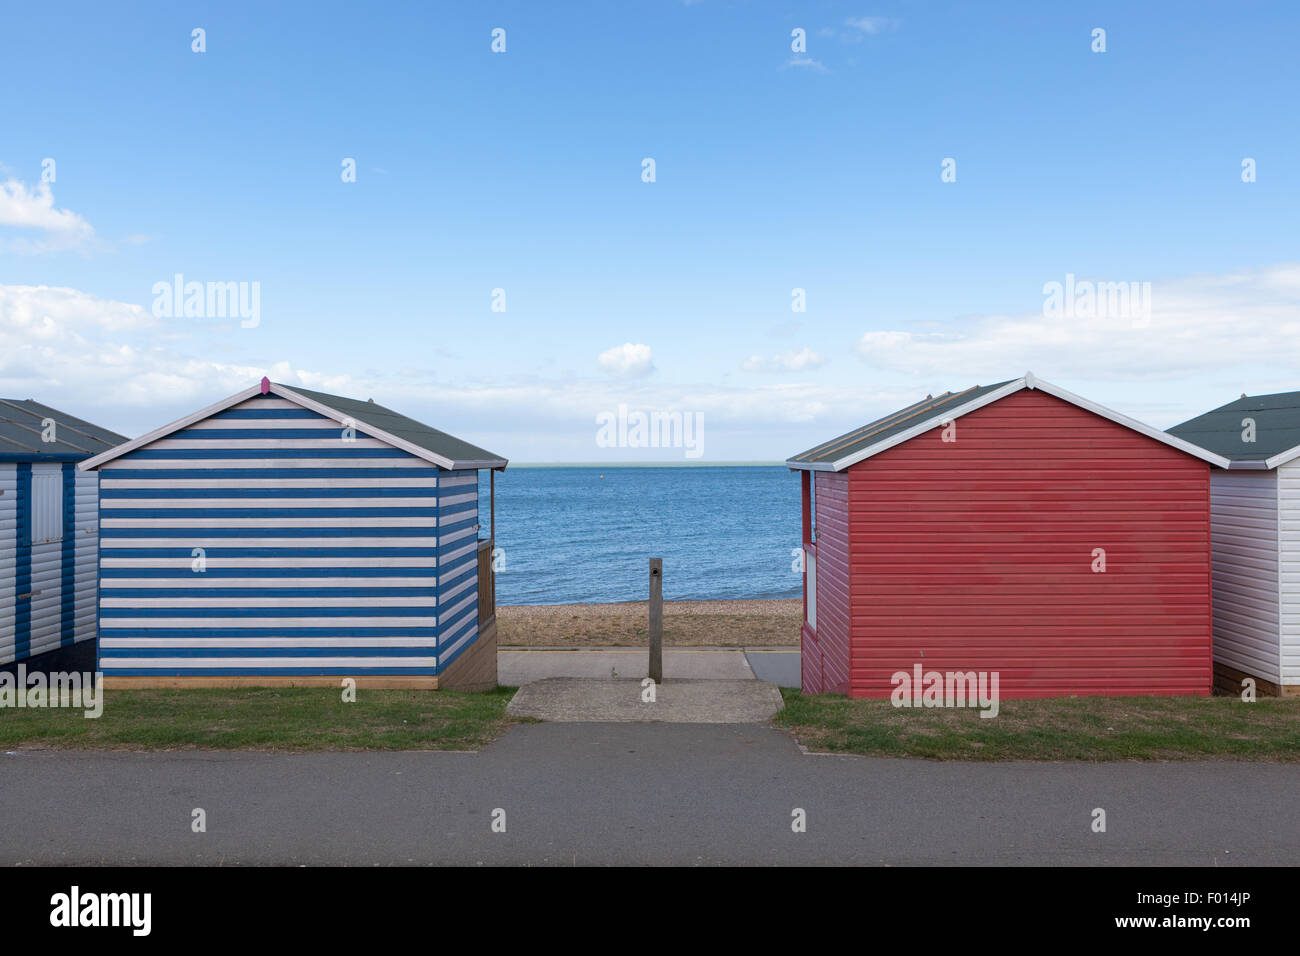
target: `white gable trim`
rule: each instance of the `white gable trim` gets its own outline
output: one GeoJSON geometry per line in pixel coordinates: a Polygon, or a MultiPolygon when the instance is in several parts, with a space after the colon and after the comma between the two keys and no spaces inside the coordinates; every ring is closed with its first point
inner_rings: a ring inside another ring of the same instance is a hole
{"type": "Polygon", "coordinates": [[[914,426],[887,439],[832,462],[806,463],[791,460],[786,463],[792,470],[841,471],[866,459],[1004,398],[1026,388],[1040,390],[1183,452],[1222,468],[1229,468],[1230,461],[1225,458],[1042,380],[1027,372],[1024,377],[957,407],[932,416],[914,426]]]}
{"type": "MultiPolygon", "coordinates": [[[[396,448],[448,470],[463,470],[501,466],[500,461],[482,462],[456,462],[399,438],[277,384],[271,383],[268,392],[342,424],[350,420],[356,428],[396,448]]],[[[262,387],[258,384],[194,413],[79,463],[79,470],[91,470],[227,409],[263,394],[262,387]]]]}
{"type": "Polygon", "coordinates": [[[261,385],[255,385],[221,401],[161,427],[153,431],[79,463],[77,467],[81,470],[93,470],[106,463],[224,410],[249,399],[261,393],[261,385]]]}
{"type": "Polygon", "coordinates": [[[1300,457],[1300,445],[1279,453],[1267,459],[1263,462],[1263,466],[1269,469],[1275,469],[1300,457]]]}

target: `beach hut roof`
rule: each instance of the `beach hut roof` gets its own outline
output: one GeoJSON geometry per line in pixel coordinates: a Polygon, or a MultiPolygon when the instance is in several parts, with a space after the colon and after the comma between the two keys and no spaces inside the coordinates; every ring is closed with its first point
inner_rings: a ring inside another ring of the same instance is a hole
{"type": "Polygon", "coordinates": [[[1300,391],[1254,396],[1245,396],[1169,429],[1169,433],[1229,459],[1233,469],[1272,469],[1300,456],[1300,391]],[[1243,440],[1246,418],[1254,422],[1253,441],[1243,440]]]}
{"type": "Polygon", "coordinates": [[[275,395],[343,424],[348,423],[362,432],[448,470],[489,468],[502,471],[508,464],[506,459],[378,404],[270,382],[264,378],[262,382],[213,405],[81,463],[82,469],[92,469],[226,409],[262,394],[275,395]]]}
{"type": "Polygon", "coordinates": [[[30,399],[0,399],[0,461],[78,461],[97,455],[125,441],[125,437],[30,399]],[[52,436],[55,441],[44,441],[45,420],[52,420],[55,424],[52,436]]]}
{"type": "Polygon", "coordinates": [[[1023,377],[987,386],[975,386],[960,392],[931,396],[793,457],[785,462],[791,469],[838,472],[923,433],[1024,389],[1038,389],[1217,466],[1228,468],[1228,458],[1083,398],[1042,380],[1027,372],[1023,377]]]}

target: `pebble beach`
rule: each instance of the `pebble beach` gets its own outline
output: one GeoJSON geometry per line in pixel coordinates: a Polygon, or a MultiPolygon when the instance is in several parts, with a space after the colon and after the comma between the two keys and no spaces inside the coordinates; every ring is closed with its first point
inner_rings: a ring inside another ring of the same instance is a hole
{"type": "MultiPolygon", "coordinates": [[[[497,606],[498,642],[499,647],[645,647],[648,641],[648,605],[647,601],[621,603],[508,606],[497,606]]],[[[802,599],[753,599],[741,600],[664,602],[664,646],[714,646],[718,647],[799,646],[802,599]]]]}

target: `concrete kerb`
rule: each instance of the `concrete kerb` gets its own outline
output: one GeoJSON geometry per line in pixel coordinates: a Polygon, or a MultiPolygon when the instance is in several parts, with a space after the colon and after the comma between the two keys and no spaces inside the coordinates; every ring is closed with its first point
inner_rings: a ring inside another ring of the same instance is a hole
{"type": "Polygon", "coordinates": [[[668,679],[654,687],[654,702],[646,699],[646,689],[638,679],[548,678],[523,685],[506,709],[510,715],[557,722],[761,723],[767,721],[784,706],[777,685],[751,678],[745,679],[668,679]]]}

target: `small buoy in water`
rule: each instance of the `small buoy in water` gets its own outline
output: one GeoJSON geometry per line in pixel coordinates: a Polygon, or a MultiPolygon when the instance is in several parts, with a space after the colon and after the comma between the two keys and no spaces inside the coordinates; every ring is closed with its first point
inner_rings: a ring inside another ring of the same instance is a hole
{"type": "Polygon", "coordinates": [[[601,479],[605,478],[604,477],[604,475],[602,474],[598,477],[601,479]]]}

